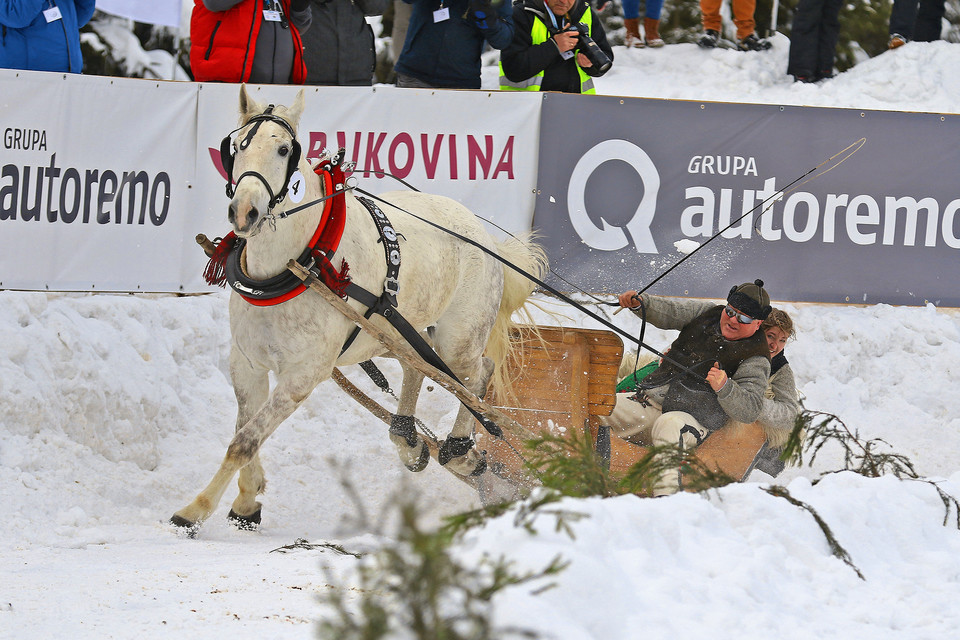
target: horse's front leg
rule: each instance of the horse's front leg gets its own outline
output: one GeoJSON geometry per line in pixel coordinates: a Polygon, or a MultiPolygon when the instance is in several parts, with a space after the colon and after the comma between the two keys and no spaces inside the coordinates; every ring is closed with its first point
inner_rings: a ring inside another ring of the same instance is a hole
{"type": "MultiPolygon", "coordinates": [[[[235,432],[239,432],[252,418],[257,410],[265,404],[269,395],[269,381],[268,372],[264,369],[254,368],[248,359],[244,357],[235,349],[231,354],[231,374],[238,406],[238,412],[235,432]]],[[[261,518],[261,505],[255,498],[264,492],[266,481],[258,450],[253,456],[249,463],[240,468],[238,476],[239,492],[227,517],[241,529],[252,530],[258,528],[261,518]]]]}
{"type": "Polygon", "coordinates": [[[430,458],[429,448],[424,440],[415,430],[415,418],[416,406],[424,375],[401,360],[400,362],[403,372],[402,387],[397,412],[393,417],[389,431],[390,440],[395,444],[400,458],[404,465],[411,471],[418,472],[426,468],[430,458]]]}
{"type": "MultiPolygon", "coordinates": [[[[261,445],[276,429],[306,398],[319,381],[312,384],[291,385],[280,381],[266,402],[247,423],[236,431],[218,471],[210,482],[190,504],[175,513],[171,520],[174,525],[190,529],[194,529],[212,514],[222,497],[229,482],[239,470],[256,461],[256,465],[244,480],[250,484],[247,488],[248,496],[252,486],[258,488],[263,473],[259,466],[258,454],[261,445]]],[[[237,506],[244,508],[243,504],[237,506]]]]}

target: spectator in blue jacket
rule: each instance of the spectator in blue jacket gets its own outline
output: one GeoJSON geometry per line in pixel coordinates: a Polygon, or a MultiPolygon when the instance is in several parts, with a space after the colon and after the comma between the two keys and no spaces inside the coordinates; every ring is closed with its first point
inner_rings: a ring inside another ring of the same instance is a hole
{"type": "Polygon", "coordinates": [[[89,21],[95,11],[95,0],[0,0],[0,68],[79,73],[83,70],[83,63],[79,38],[79,29],[89,21]]]}
{"type": "Polygon", "coordinates": [[[403,0],[413,5],[404,45],[396,65],[397,87],[451,88],[481,89],[480,70],[484,40],[496,49],[503,49],[511,43],[513,35],[511,3],[507,0],[403,0]]]}

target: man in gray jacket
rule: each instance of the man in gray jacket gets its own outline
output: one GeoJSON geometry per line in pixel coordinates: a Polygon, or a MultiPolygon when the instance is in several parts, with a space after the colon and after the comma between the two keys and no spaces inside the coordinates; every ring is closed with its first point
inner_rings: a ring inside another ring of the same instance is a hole
{"type": "MultiPolygon", "coordinates": [[[[704,301],[658,297],[626,290],[619,298],[620,305],[641,314],[657,328],[680,330],[659,368],[642,381],[637,405],[628,417],[612,416],[616,434],[645,444],[660,445],[678,445],[686,449],[696,448],[711,432],[721,429],[728,420],[751,424],[760,416],[770,371],[769,349],[764,334],[758,330],[771,311],[770,300],[761,280],[732,287],[725,306],[704,301]]],[[[671,471],[664,475],[655,488],[654,495],[670,495],[680,488],[679,472],[671,471]]]]}
{"type": "Polygon", "coordinates": [[[371,27],[366,20],[366,16],[382,15],[392,0],[311,0],[313,18],[310,31],[303,35],[304,57],[307,67],[307,85],[371,86],[373,82],[376,61],[375,38],[371,27]]]}

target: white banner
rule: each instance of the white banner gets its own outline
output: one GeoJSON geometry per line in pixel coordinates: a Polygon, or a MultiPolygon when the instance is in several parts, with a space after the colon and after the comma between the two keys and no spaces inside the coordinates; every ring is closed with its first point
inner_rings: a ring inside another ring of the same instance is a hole
{"type": "MultiPolygon", "coordinates": [[[[373,173],[378,170],[400,178],[417,189],[454,198],[494,225],[487,226],[496,237],[505,237],[496,225],[512,233],[530,231],[533,217],[541,97],[517,92],[435,91],[388,87],[306,87],[305,111],[297,133],[307,159],[317,158],[325,145],[333,152],[344,146],[348,160],[357,161],[357,187],[378,195],[408,188],[392,177],[373,173]]],[[[197,230],[212,238],[227,233],[225,182],[219,163],[220,139],[237,126],[239,85],[203,84],[198,109],[196,211],[206,225],[197,230]]],[[[252,84],[249,89],[253,98],[263,103],[292,104],[299,87],[252,84]]],[[[191,287],[199,281],[200,271],[192,266],[195,282],[184,274],[191,287]]]]}
{"type": "Polygon", "coordinates": [[[112,14],[146,23],[176,27],[180,27],[182,4],[181,0],[96,0],[96,9],[112,14]]]}
{"type": "MultiPolygon", "coordinates": [[[[239,85],[169,82],[0,70],[0,130],[4,135],[0,164],[0,288],[84,291],[198,292],[211,290],[201,278],[206,259],[194,241],[197,233],[221,237],[229,230],[218,144],[237,125],[239,85]]],[[[527,94],[414,90],[386,88],[308,87],[299,136],[306,157],[316,157],[324,144],[334,149],[343,145],[360,168],[392,173],[421,190],[453,197],[512,233],[528,231],[532,224],[541,96],[527,94]]],[[[254,84],[248,88],[258,101],[291,105],[299,87],[254,84]]],[[[358,187],[376,194],[408,187],[388,177],[357,171],[358,187]]]]}
{"type": "Polygon", "coordinates": [[[191,204],[189,188],[195,173],[192,150],[195,142],[196,90],[187,83],[135,81],[102,77],[38,73],[0,73],[0,128],[3,132],[3,164],[0,173],[0,272],[4,288],[70,290],[181,291],[180,265],[191,204]]]}

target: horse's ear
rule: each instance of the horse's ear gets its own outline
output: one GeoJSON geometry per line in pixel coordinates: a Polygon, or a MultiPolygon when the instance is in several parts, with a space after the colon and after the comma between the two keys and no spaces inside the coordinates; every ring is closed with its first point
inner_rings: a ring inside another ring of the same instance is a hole
{"type": "Polygon", "coordinates": [[[247,91],[245,84],[241,84],[240,89],[239,101],[240,121],[241,125],[245,124],[251,117],[263,111],[263,106],[252,98],[247,91]]]}
{"type": "Polygon", "coordinates": [[[305,101],[304,90],[300,89],[294,101],[293,105],[288,108],[286,118],[295,129],[297,128],[305,106],[305,101]]]}

